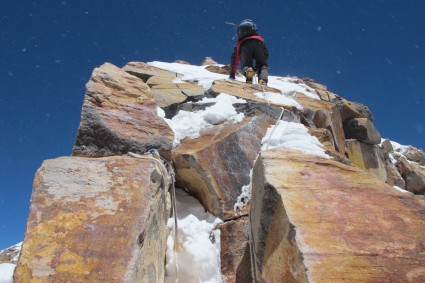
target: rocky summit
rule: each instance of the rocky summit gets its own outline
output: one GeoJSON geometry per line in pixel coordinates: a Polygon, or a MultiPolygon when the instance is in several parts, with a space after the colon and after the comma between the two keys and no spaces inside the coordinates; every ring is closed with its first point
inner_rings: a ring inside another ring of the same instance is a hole
{"type": "Polygon", "coordinates": [[[155,62],[131,62],[122,68],[106,63],[94,70],[86,88],[80,123],[71,156],[46,160],[36,173],[26,233],[21,249],[2,251],[2,262],[15,263],[14,282],[272,282],[425,282],[425,154],[421,149],[401,145],[388,139],[382,139],[367,106],[349,101],[309,78],[270,76],[267,86],[247,85],[240,76],[235,80],[228,80],[228,68],[207,57],[200,66],[181,61],[173,63],[155,62]],[[208,259],[210,251],[190,251],[185,241],[190,241],[190,233],[200,233],[198,228],[179,237],[178,224],[172,218],[175,208],[175,188],[180,188],[200,201],[205,211],[221,219],[207,235],[207,241],[219,245],[217,261],[208,259]],[[190,269],[191,252],[200,253],[208,264],[195,272],[199,278],[182,273],[190,269]],[[212,270],[218,270],[218,274],[210,274],[212,270]]]}

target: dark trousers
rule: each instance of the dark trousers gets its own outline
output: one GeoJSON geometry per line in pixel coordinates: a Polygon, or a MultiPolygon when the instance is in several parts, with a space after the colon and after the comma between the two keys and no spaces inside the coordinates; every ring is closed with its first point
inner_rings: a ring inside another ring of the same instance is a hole
{"type": "Polygon", "coordinates": [[[254,39],[249,39],[242,44],[240,48],[240,58],[242,66],[242,70],[244,70],[248,67],[255,67],[257,71],[259,79],[267,81],[268,79],[268,66],[267,61],[269,56],[267,47],[264,43],[258,40],[254,39]],[[255,60],[255,66],[253,65],[255,60]]]}

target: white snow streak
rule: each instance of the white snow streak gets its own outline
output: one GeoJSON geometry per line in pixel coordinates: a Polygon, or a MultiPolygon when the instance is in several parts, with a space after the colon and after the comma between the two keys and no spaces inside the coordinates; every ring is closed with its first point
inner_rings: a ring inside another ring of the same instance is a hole
{"type": "Polygon", "coordinates": [[[177,278],[179,282],[192,283],[221,283],[220,256],[220,230],[215,229],[215,225],[222,222],[219,218],[216,218],[205,210],[203,206],[194,198],[190,196],[182,190],[176,189],[177,201],[178,235],[179,243],[174,243],[174,219],[170,218],[167,225],[170,232],[167,241],[166,272],[165,283],[174,283],[177,278]],[[179,249],[175,256],[173,251],[174,244],[178,245],[179,249]],[[175,259],[177,259],[178,271],[178,279],[176,275],[175,259]]]}

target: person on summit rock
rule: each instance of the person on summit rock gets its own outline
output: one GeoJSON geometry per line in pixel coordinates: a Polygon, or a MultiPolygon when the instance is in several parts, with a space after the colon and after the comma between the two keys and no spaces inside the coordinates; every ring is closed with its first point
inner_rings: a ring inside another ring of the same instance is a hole
{"type": "Polygon", "coordinates": [[[267,85],[268,79],[268,66],[267,62],[269,54],[263,38],[259,36],[256,24],[252,20],[246,19],[241,22],[237,27],[236,34],[238,40],[231,57],[230,70],[230,79],[235,79],[235,75],[238,69],[239,61],[241,61],[242,69],[243,73],[246,78],[246,83],[251,84],[255,72],[257,72],[260,85],[267,85]],[[253,64],[255,59],[255,67],[253,64]]]}

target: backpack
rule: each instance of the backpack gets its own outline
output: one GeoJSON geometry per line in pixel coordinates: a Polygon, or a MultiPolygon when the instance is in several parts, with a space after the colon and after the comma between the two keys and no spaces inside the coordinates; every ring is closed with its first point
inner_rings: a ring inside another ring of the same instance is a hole
{"type": "Polygon", "coordinates": [[[257,35],[257,27],[255,23],[251,20],[248,19],[243,21],[238,25],[236,32],[238,40],[239,40],[245,37],[253,35],[257,35]]]}

